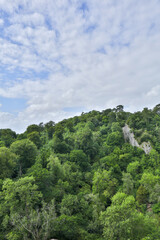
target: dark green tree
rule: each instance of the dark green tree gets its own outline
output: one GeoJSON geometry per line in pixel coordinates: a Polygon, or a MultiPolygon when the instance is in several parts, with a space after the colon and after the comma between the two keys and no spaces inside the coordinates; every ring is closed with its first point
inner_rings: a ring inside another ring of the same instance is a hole
{"type": "Polygon", "coordinates": [[[32,166],[35,162],[35,161],[37,154],[37,148],[35,144],[29,140],[27,139],[23,139],[25,140],[20,140],[13,142],[10,148],[12,152],[16,154],[18,157],[18,166],[19,176],[20,176],[24,173],[25,173],[28,168],[32,166]]]}

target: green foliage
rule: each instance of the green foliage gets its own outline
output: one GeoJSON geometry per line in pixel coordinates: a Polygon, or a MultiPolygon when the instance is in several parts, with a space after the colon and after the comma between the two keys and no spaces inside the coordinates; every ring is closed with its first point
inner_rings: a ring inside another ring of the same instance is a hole
{"type": "Polygon", "coordinates": [[[8,147],[15,141],[17,136],[15,132],[10,129],[0,129],[0,139],[3,143],[4,141],[5,146],[8,147]]]}
{"type": "Polygon", "coordinates": [[[51,143],[52,145],[53,150],[55,153],[59,153],[62,154],[70,152],[71,148],[68,144],[65,143],[65,141],[63,141],[59,138],[56,136],[55,135],[51,143]]]}
{"type": "Polygon", "coordinates": [[[127,172],[131,174],[131,175],[135,180],[140,179],[138,178],[142,176],[141,175],[142,169],[140,164],[139,161],[136,161],[129,163],[127,167],[127,172]]]}
{"type": "Polygon", "coordinates": [[[118,183],[117,179],[113,178],[111,172],[109,171],[103,170],[102,172],[98,171],[95,172],[93,179],[93,193],[98,195],[102,203],[107,204],[111,197],[115,194],[117,189],[118,183]]]}
{"type": "Polygon", "coordinates": [[[15,171],[15,169],[17,162],[17,156],[13,153],[7,148],[5,147],[1,147],[0,150],[0,177],[1,179],[8,178],[12,177],[15,171]]]}
{"type": "Polygon", "coordinates": [[[49,121],[49,122],[45,124],[45,128],[47,131],[49,139],[51,139],[53,136],[53,134],[55,130],[55,123],[53,121],[49,121]]]}
{"type": "Polygon", "coordinates": [[[32,132],[27,135],[28,139],[34,143],[37,147],[38,148],[40,148],[41,144],[40,134],[36,131],[34,131],[32,132]]]}
{"type": "Polygon", "coordinates": [[[22,212],[26,211],[30,208],[40,203],[41,197],[42,199],[42,194],[38,191],[38,187],[39,186],[35,185],[35,181],[33,177],[24,177],[17,180],[19,181],[14,181],[10,179],[7,179],[3,182],[2,191],[0,194],[1,198],[0,211],[10,211],[10,213],[22,212]]]}
{"type": "Polygon", "coordinates": [[[64,172],[63,167],[59,159],[57,158],[59,157],[56,157],[52,155],[51,155],[48,160],[48,164],[47,166],[49,170],[51,175],[51,179],[53,183],[57,183],[58,179],[63,179],[64,175],[64,172]]]}
{"type": "Polygon", "coordinates": [[[28,135],[29,134],[33,132],[38,132],[38,134],[41,130],[41,127],[39,125],[33,124],[29,126],[28,126],[26,131],[28,135]]]}
{"type": "Polygon", "coordinates": [[[25,173],[27,169],[33,165],[35,161],[37,154],[37,148],[34,143],[27,139],[23,139],[25,140],[20,140],[16,141],[12,144],[10,148],[12,152],[16,154],[18,157],[19,174],[21,177],[22,173],[25,173]]]}
{"type": "Polygon", "coordinates": [[[144,237],[151,233],[155,230],[155,225],[158,226],[158,222],[147,216],[145,216],[141,213],[136,210],[136,206],[134,197],[132,196],[128,196],[124,193],[122,193],[118,192],[112,199],[112,204],[105,212],[101,214],[101,219],[104,226],[104,229],[103,234],[106,240],[118,240],[116,239],[124,240],[129,240],[127,239],[136,240],[134,239],[140,240],[144,237]]]}
{"type": "Polygon", "coordinates": [[[70,161],[74,162],[81,167],[82,171],[87,171],[89,167],[89,165],[87,155],[82,151],[84,150],[74,150],[70,152],[70,161]]]}
{"type": "Polygon", "coordinates": [[[136,200],[137,200],[139,204],[146,204],[148,201],[149,193],[146,188],[142,185],[140,185],[137,191],[136,196],[136,200]]]}
{"type": "Polygon", "coordinates": [[[0,240],[48,240],[52,239],[67,240],[136,240],[160,240],[159,218],[160,214],[160,103],[153,110],[146,108],[141,111],[133,113],[125,112],[123,106],[119,105],[113,109],[106,109],[101,112],[93,110],[88,113],[82,113],[81,116],[65,119],[58,123],[52,122],[29,125],[24,133],[17,134],[10,129],[0,129],[0,240]],[[149,154],[145,154],[144,150],[138,147],[133,147],[129,142],[125,143],[122,128],[125,124],[129,125],[138,142],[149,141],[152,148],[149,154]]]}
{"type": "Polygon", "coordinates": [[[122,133],[118,131],[117,131],[110,133],[107,138],[107,144],[111,146],[121,146],[123,144],[124,140],[122,133]]]}
{"type": "Polygon", "coordinates": [[[28,211],[27,216],[25,215],[20,214],[16,213],[11,215],[10,222],[12,226],[13,226],[17,233],[13,235],[13,231],[7,235],[7,239],[11,239],[13,236],[16,240],[18,234],[22,237],[23,235],[23,239],[29,239],[40,240],[38,239],[47,240],[50,236],[51,238],[51,234],[54,230],[53,225],[54,227],[56,217],[54,201],[53,201],[49,204],[45,204],[47,203],[42,202],[42,209],[36,208],[36,210],[32,209],[28,211]]]}
{"type": "Polygon", "coordinates": [[[41,167],[43,166],[39,163],[35,163],[31,168],[29,168],[27,172],[27,176],[31,177],[32,176],[33,176],[35,180],[35,184],[39,187],[38,188],[42,193],[44,198],[48,200],[49,199],[51,194],[50,195],[52,181],[50,172],[49,173],[48,169],[41,167]]]}
{"type": "Polygon", "coordinates": [[[123,180],[123,192],[129,195],[132,195],[133,193],[134,186],[134,182],[130,173],[123,173],[122,182],[123,180]]]}

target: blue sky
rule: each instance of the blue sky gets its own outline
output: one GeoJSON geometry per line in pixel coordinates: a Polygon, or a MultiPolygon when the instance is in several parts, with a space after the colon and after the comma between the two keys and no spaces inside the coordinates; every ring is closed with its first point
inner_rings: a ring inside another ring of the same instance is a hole
{"type": "Polygon", "coordinates": [[[68,117],[81,114],[81,111],[100,110],[114,107],[122,103],[127,111],[135,111],[143,109],[143,107],[153,108],[156,104],[160,103],[160,73],[159,69],[160,63],[160,0],[104,0],[100,1],[96,0],[60,0],[56,1],[50,0],[0,0],[0,128],[11,128],[18,132],[23,132],[29,124],[45,122],[52,120],[56,122],[68,117]]]}

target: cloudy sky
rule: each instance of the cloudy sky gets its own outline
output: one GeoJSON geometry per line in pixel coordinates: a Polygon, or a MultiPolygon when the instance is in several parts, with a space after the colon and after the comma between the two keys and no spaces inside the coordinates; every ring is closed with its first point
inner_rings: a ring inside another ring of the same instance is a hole
{"type": "Polygon", "coordinates": [[[100,110],[114,107],[120,104],[124,105],[125,111],[135,111],[140,110],[144,107],[152,108],[160,102],[160,0],[48,0],[0,0],[0,128],[10,128],[18,132],[24,131],[29,124],[44,122],[51,120],[56,122],[65,118],[95,109],[100,110]]]}

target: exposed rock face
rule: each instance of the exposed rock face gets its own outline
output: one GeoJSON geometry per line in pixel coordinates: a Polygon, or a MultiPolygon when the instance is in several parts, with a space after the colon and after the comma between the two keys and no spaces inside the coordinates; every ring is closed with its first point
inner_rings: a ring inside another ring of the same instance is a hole
{"type": "Polygon", "coordinates": [[[146,154],[149,154],[152,148],[150,144],[150,142],[143,142],[140,146],[134,136],[133,132],[131,130],[127,124],[124,124],[126,125],[122,128],[124,136],[125,141],[129,141],[129,143],[133,146],[139,147],[139,148],[143,149],[146,154]]]}
{"type": "Polygon", "coordinates": [[[150,144],[150,142],[143,142],[140,146],[140,148],[142,148],[146,154],[149,154],[152,148],[150,144]]]}
{"type": "Polygon", "coordinates": [[[123,128],[123,132],[125,141],[129,141],[129,143],[133,146],[139,147],[139,145],[137,141],[134,137],[134,135],[131,131],[131,130],[127,124],[125,124],[125,126],[123,128]]]}

